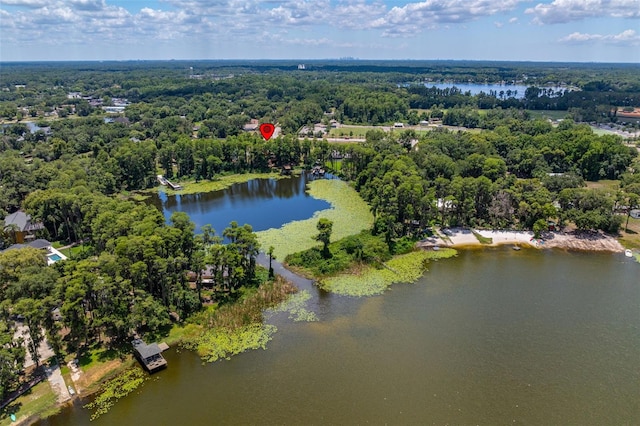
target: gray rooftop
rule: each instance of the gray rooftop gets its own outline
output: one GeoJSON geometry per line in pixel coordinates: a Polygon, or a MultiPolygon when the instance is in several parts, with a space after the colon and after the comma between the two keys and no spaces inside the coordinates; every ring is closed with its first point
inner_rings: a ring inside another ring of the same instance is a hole
{"type": "Polygon", "coordinates": [[[135,350],[137,351],[141,358],[145,359],[161,354],[162,351],[156,343],[148,344],[144,343],[141,339],[137,339],[132,342],[135,350]]]}
{"type": "Polygon", "coordinates": [[[13,213],[6,216],[4,220],[4,224],[5,228],[14,225],[17,227],[20,232],[42,229],[43,225],[40,223],[31,223],[31,216],[23,211],[17,211],[13,213]]]}
{"type": "Polygon", "coordinates": [[[38,239],[29,243],[21,244],[14,244],[8,247],[6,250],[10,250],[19,249],[27,247],[32,247],[38,249],[42,249],[50,247],[52,245],[48,240],[42,239],[38,239]]]}

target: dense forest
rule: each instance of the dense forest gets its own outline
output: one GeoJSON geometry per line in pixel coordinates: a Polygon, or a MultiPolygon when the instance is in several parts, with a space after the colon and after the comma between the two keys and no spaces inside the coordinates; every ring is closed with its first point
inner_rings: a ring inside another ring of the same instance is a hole
{"type": "MultiPolygon", "coordinates": [[[[28,350],[37,358],[35,348],[45,335],[59,355],[81,352],[91,341],[116,346],[128,340],[132,333],[152,333],[202,309],[201,274],[208,267],[217,282],[215,301],[233,300],[244,286],[256,286],[267,274],[255,264],[260,248],[250,226],[233,223],[224,230],[196,229],[185,214],[175,213],[168,224],[157,208],[132,199],[131,192],[155,187],[157,173],[180,180],[212,180],[223,174],[270,171],[288,165],[307,167],[322,163],[350,182],[371,207],[376,219],[371,234],[382,236],[390,248],[400,240],[432,225],[530,229],[540,233],[551,220],[583,229],[617,233],[627,212],[640,205],[640,178],[635,147],[625,145],[618,135],[596,135],[586,122],[617,122],[617,109],[640,105],[638,66],[452,62],[416,63],[345,63],[338,61],[307,64],[308,71],[298,71],[288,62],[242,63],[139,63],[3,64],[0,79],[0,117],[6,120],[0,138],[0,220],[21,208],[45,226],[37,235],[60,243],[82,243],[83,250],[49,268],[43,251],[29,248],[0,252],[0,394],[12,389],[26,352],[13,340],[13,319],[22,317],[34,344],[28,350]],[[300,127],[332,121],[371,126],[432,120],[477,131],[452,131],[443,126],[429,132],[368,130],[365,142],[333,144],[321,138],[299,137],[300,127]],[[428,86],[433,81],[521,82],[525,73],[529,87],[521,99],[506,93],[471,94],[428,86]],[[242,128],[252,120],[277,123],[283,133],[270,141],[242,128]],[[619,192],[585,188],[585,181],[621,180],[619,192]],[[555,124],[532,115],[534,110],[562,110],[567,119],[555,124]],[[125,104],[120,114],[108,114],[103,107],[125,104]],[[549,91],[547,81],[573,88],[549,91]],[[196,274],[195,288],[189,284],[188,273],[196,274]],[[62,320],[58,321],[49,313],[58,309],[62,320]]],[[[15,232],[5,227],[0,234],[0,250],[15,242],[15,232]]]]}

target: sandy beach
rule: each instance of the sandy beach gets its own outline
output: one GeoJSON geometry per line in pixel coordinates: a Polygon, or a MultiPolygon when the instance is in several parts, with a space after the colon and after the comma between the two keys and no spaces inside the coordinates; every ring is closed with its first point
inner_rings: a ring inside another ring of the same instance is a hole
{"type": "Polygon", "coordinates": [[[574,231],[569,233],[557,232],[545,232],[540,239],[534,239],[533,232],[525,231],[481,230],[458,228],[437,229],[433,236],[419,242],[418,246],[427,248],[436,246],[453,247],[486,246],[508,245],[527,246],[538,248],[558,248],[572,250],[624,252],[624,247],[614,238],[603,233],[574,231]],[[491,239],[491,242],[481,243],[476,234],[483,238],[491,239]]]}

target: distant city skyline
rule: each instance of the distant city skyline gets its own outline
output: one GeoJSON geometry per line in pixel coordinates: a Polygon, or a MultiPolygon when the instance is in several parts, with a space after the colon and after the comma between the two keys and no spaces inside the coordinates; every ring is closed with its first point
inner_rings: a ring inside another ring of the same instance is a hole
{"type": "Polygon", "coordinates": [[[420,2],[392,0],[119,0],[0,0],[0,61],[102,60],[295,59],[318,59],[348,57],[364,59],[432,59],[579,62],[640,62],[640,0],[427,0],[420,2]]]}

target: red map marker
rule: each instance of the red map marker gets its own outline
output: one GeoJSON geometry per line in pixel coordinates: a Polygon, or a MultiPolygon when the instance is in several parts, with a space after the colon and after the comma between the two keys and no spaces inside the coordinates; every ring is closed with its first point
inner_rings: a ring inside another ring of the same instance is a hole
{"type": "Polygon", "coordinates": [[[273,124],[269,123],[262,123],[259,128],[260,132],[265,139],[265,140],[269,140],[273,134],[275,130],[275,128],[273,124]]]}

